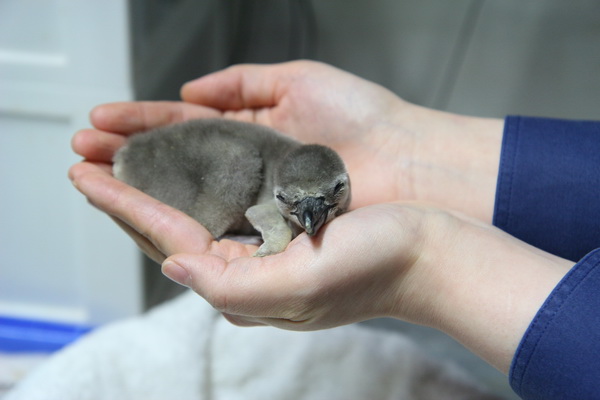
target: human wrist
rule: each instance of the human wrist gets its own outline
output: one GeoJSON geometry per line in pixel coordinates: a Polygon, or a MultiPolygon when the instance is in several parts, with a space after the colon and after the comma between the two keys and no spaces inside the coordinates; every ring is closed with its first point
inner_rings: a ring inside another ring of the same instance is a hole
{"type": "Polygon", "coordinates": [[[515,351],[528,326],[550,293],[572,266],[572,262],[551,255],[526,244],[495,228],[464,216],[457,216],[442,213],[438,217],[429,219],[426,228],[431,233],[422,247],[421,256],[414,267],[412,288],[407,291],[404,301],[416,304],[408,318],[418,323],[438,329],[450,335],[501,371],[507,373],[515,351]]]}
{"type": "Polygon", "coordinates": [[[403,167],[407,170],[404,175],[409,177],[410,182],[404,184],[410,186],[410,199],[432,203],[444,208],[454,209],[490,224],[492,220],[504,122],[500,119],[480,118],[460,115],[435,110],[404,102],[396,116],[399,134],[411,137],[411,153],[409,162],[403,167]]]}

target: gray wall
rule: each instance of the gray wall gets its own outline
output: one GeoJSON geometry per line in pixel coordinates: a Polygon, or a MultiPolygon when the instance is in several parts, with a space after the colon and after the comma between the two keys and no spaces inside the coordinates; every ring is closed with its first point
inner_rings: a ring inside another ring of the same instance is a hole
{"type": "Polygon", "coordinates": [[[179,85],[185,81],[233,63],[246,62],[276,62],[296,58],[313,58],[332,64],[384,85],[405,99],[423,105],[471,115],[501,117],[509,113],[575,118],[600,118],[598,103],[600,85],[600,2],[593,0],[486,0],[430,0],[410,1],[388,0],[323,0],[319,1],[245,0],[188,2],[195,10],[182,10],[178,16],[171,15],[163,8],[170,3],[137,0],[133,3],[136,92],[140,98],[177,98],[179,85]],[[195,16],[195,26],[182,30],[181,18],[189,19],[195,16]],[[173,49],[178,46],[186,48],[176,55],[173,49]]]}
{"type": "Polygon", "coordinates": [[[382,84],[406,99],[423,105],[471,115],[501,117],[510,113],[575,118],[600,119],[600,2],[592,0],[563,1],[559,0],[504,0],[500,1],[456,0],[397,1],[393,0],[358,1],[331,0],[316,2],[319,33],[317,58],[351,71],[382,84]]]}

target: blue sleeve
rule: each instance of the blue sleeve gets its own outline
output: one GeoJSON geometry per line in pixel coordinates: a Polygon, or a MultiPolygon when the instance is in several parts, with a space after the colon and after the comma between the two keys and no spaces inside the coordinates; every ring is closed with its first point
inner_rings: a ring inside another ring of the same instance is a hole
{"type": "Polygon", "coordinates": [[[518,395],[527,400],[600,399],[600,248],[590,253],[575,265],[556,287],[540,309],[524,335],[512,361],[509,377],[511,386],[518,395]]]}
{"type": "Polygon", "coordinates": [[[494,225],[527,243],[551,253],[573,261],[578,260],[594,249],[600,247],[600,122],[559,120],[543,118],[507,117],[505,123],[493,221],[494,225]]]}
{"type": "Polygon", "coordinates": [[[538,312],[525,333],[513,359],[509,376],[512,388],[524,399],[600,399],[600,122],[559,120],[539,118],[506,117],[493,222],[497,227],[534,246],[570,260],[580,260],[555,288],[538,312]]]}

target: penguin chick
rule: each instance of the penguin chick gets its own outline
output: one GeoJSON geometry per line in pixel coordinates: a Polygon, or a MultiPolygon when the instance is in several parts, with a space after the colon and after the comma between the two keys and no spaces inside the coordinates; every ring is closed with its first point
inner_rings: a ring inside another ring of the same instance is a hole
{"type": "Polygon", "coordinates": [[[340,157],[328,147],[317,145],[304,145],[264,126],[222,119],[200,119],[162,127],[131,136],[125,145],[115,154],[113,170],[115,177],[161,201],[188,214],[204,226],[217,239],[227,233],[247,235],[259,231],[264,241],[254,256],[265,256],[283,251],[294,237],[303,231],[314,237],[322,226],[336,216],[347,210],[350,200],[350,183],[347,171],[340,157]]]}
{"type": "Polygon", "coordinates": [[[309,236],[314,236],[325,223],[347,210],[350,200],[350,184],[348,175],[342,161],[336,153],[328,147],[317,145],[303,145],[289,152],[277,171],[274,180],[274,193],[277,206],[283,216],[301,229],[305,230],[309,236]]]}

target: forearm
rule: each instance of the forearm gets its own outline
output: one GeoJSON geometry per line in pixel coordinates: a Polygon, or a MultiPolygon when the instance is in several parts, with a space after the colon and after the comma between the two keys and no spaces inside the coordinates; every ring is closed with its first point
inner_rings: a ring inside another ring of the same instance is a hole
{"type": "Polygon", "coordinates": [[[399,167],[407,170],[403,176],[409,176],[409,182],[397,182],[401,186],[409,184],[411,189],[409,195],[411,199],[433,203],[441,207],[456,210],[488,223],[492,222],[504,123],[502,119],[479,118],[465,116],[429,109],[404,102],[396,118],[402,136],[410,136],[412,140],[412,152],[409,164],[399,167]]]}
{"type": "Polygon", "coordinates": [[[436,229],[436,234],[429,238],[428,248],[433,250],[426,257],[422,257],[414,275],[408,292],[403,293],[405,299],[420,299],[420,306],[413,309],[419,313],[409,319],[442,330],[455,338],[498,369],[507,373],[515,351],[525,331],[552,290],[568,271],[573,263],[541,251],[515,239],[495,228],[473,221],[469,223],[461,219],[446,218],[441,224],[453,224],[452,229],[436,229]]]}

